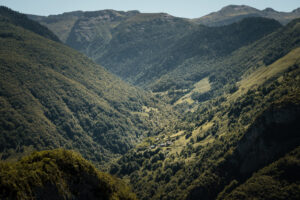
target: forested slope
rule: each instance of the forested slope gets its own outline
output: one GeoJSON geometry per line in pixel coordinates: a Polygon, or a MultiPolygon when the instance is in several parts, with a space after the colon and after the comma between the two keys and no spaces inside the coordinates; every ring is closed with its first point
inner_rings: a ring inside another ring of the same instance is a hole
{"type": "Polygon", "coordinates": [[[173,114],[168,114],[168,108],[149,94],[125,83],[100,66],[95,64],[85,56],[61,44],[35,34],[30,29],[26,30],[1,18],[0,25],[0,56],[1,86],[0,91],[1,97],[1,120],[0,150],[2,159],[32,151],[33,149],[40,150],[61,147],[78,150],[84,157],[97,163],[106,162],[111,158],[126,152],[141,138],[148,134],[152,134],[167,126],[168,120],[173,114]]]}

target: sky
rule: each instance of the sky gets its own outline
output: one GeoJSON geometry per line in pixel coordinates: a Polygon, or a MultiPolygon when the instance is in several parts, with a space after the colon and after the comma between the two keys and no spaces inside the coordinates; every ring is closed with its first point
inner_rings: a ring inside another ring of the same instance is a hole
{"type": "Polygon", "coordinates": [[[212,12],[220,10],[223,7],[229,5],[248,5],[259,9],[263,9],[270,7],[278,11],[282,11],[289,12],[299,7],[300,7],[300,0],[0,0],[0,5],[3,5],[20,12],[28,14],[33,14],[46,16],[52,14],[60,14],[64,12],[68,12],[77,10],[90,11],[110,9],[126,11],[131,10],[138,10],[142,12],[164,12],[178,17],[195,18],[203,16],[212,12]]]}

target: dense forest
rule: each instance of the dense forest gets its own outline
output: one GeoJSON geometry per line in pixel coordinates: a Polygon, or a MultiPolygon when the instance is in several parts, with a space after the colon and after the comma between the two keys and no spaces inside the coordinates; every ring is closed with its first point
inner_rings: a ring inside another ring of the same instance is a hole
{"type": "Polygon", "coordinates": [[[300,14],[298,9],[288,14],[268,9],[262,11],[246,6],[228,6],[219,11],[198,19],[184,19],[164,13],[142,13],[138,11],[124,11],[106,10],[87,12],[80,11],[48,16],[25,15],[1,6],[0,13],[0,199],[143,199],[185,199],[189,200],[204,199],[300,199],[300,192],[300,30],[300,14]]]}

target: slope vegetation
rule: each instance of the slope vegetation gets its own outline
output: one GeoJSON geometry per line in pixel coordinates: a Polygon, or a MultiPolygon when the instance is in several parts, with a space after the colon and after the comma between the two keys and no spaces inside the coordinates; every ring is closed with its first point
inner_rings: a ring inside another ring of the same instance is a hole
{"type": "Polygon", "coordinates": [[[298,172],[300,137],[300,19],[295,19],[283,27],[275,20],[256,17],[244,19],[236,23],[220,27],[207,27],[161,13],[157,14],[144,14],[133,12],[100,11],[87,13],[78,12],[70,14],[74,23],[66,40],[98,62],[103,62],[107,68],[128,81],[151,90],[155,96],[167,101],[172,105],[162,104],[157,98],[125,83],[82,55],[60,44],[42,37],[6,21],[2,21],[0,32],[0,50],[1,74],[4,74],[0,87],[1,101],[1,155],[3,159],[26,153],[32,149],[53,148],[57,146],[74,149],[96,163],[107,163],[110,173],[120,177],[132,186],[139,199],[205,199],[238,199],[247,198],[292,199],[299,196],[299,176],[289,174],[298,172]],[[182,113],[176,117],[170,105],[182,113]]]}
{"type": "MultiPolygon", "coordinates": [[[[227,86],[235,87],[227,91],[223,89],[221,95],[201,102],[192,112],[185,113],[183,122],[176,123],[175,127],[162,132],[153,139],[149,138],[145,139],[144,145],[149,148],[145,149],[140,147],[130,151],[111,167],[111,172],[130,180],[139,198],[144,199],[200,199],[216,199],[219,193],[220,199],[233,197],[239,199],[248,195],[253,191],[253,198],[257,194],[252,186],[243,186],[246,180],[250,178],[254,172],[267,166],[280,158],[300,145],[299,127],[300,113],[300,67],[299,47],[295,49],[291,47],[297,44],[299,21],[295,21],[273,34],[266,37],[258,43],[249,46],[241,50],[248,53],[255,52],[250,55],[259,65],[254,65],[246,62],[248,66],[240,80],[227,86]],[[274,48],[268,48],[267,52],[272,52],[281,55],[290,48],[293,49],[284,56],[273,57],[272,54],[260,54],[258,58],[255,50],[251,48],[260,48],[259,44],[263,45],[267,44],[274,48]],[[239,186],[251,188],[239,197],[239,189],[231,196],[225,196],[239,186]],[[272,57],[272,62],[266,66],[264,62],[266,55],[272,57]],[[288,45],[278,52],[280,42],[288,45]],[[286,40],[288,35],[291,41],[286,40]],[[286,39],[281,41],[281,37],[286,39]],[[272,42],[277,40],[277,44],[272,42]]],[[[293,199],[293,194],[297,195],[297,190],[299,179],[295,177],[291,183],[284,183],[284,187],[291,188],[292,193],[285,192],[281,198],[293,199]]],[[[268,185],[272,185],[272,180],[268,178],[268,185]]],[[[257,190],[258,194],[262,190],[257,190]]],[[[246,55],[244,59],[248,59],[246,55]]]]}
{"type": "Polygon", "coordinates": [[[133,200],[137,198],[122,181],[104,173],[100,172],[89,162],[84,159],[78,154],[70,151],[60,150],[53,150],[49,151],[36,152],[29,156],[23,158],[19,161],[14,163],[8,163],[0,162],[0,198],[3,199],[25,200],[36,199],[58,199],[91,200],[95,199],[112,200],[133,200]]]}
{"type": "Polygon", "coordinates": [[[173,115],[168,113],[167,106],[161,106],[157,99],[146,93],[125,83],[100,66],[95,64],[85,56],[61,44],[37,35],[30,30],[26,30],[9,22],[1,20],[0,25],[0,70],[1,74],[0,99],[0,121],[1,125],[0,150],[2,159],[12,158],[18,154],[22,155],[35,149],[37,150],[61,147],[78,150],[86,158],[99,163],[104,162],[116,155],[124,153],[145,135],[155,133],[167,125],[168,118],[173,115]]]}
{"type": "MultiPolygon", "coordinates": [[[[231,58],[233,52],[244,46],[252,43],[280,28],[280,24],[274,20],[259,18],[246,19],[238,23],[223,27],[216,27],[212,28],[194,24],[185,19],[178,18],[162,13],[155,14],[135,13],[122,13],[111,11],[97,11],[99,12],[87,13],[83,16],[79,17],[72,28],[66,41],[68,45],[83,52],[97,62],[103,65],[110,71],[119,76],[123,79],[136,85],[141,86],[157,93],[158,96],[163,96],[168,102],[173,104],[193,90],[195,84],[205,78],[210,77],[223,65],[225,59],[231,58]],[[106,17],[102,14],[107,12],[106,17]]],[[[237,66],[238,62],[228,64],[237,66]]],[[[60,19],[54,24],[61,23],[60,19]]],[[[210,82],[214,82],[212,78],[209,78],[210,82]]],[[[215,90],[214,86],[211,90],[215,90]]]]}
{"type": "MultiPolygon", "coordinates": [[[[211,28],[198,25],[186,19],[178,18],[162,13],[139,13],[135,11],[124,12],[109,10],[89,12],[77,12],[37,19],[41,23],[47,26],[56,33],[60,38],[64,37],[66,44],[84,53],[109,70],[123,79],[134,84],[156,92],[165,92],[164,95],[170,103],[174,103],[193,89],[194,84],[211,75],[212,70],[222,67],[223,63],[228,62],[228,57],[235,51],[244,46],[252,43],[280,28],[280,24],[274,20],[258,18],[259,16],[266,17],[262,15],[249,15],[248,17],[257,17],[250,19],[245,19],[228,26],[211,28]],[[62,33],[59,28],[61,24],[69,24],[66,20],[72,15],[72,28],[66,32],[62,33]],[[50,21],[55,18],[56,20],[50,21]]],[[[245,6],[230,6],[225,10],[228,15],[233,14],[239,10],[242,12],[248,12],[256,10],[245,6]]],[[[296,18],[298,11],[294,10],[295,17],[287,17],[289,21],[296,18]]],[[[230,65],[236,65],[239,63],[230,63],[230,65]]],[[[280,15],[276,19],[281,19],[280,15]]]]}
{"type": "Polygon", "coordinates": [[[13,11],[6,7],[2,6],[0,6],[0,11],[1,21],[4,21],[9,22],[17,26],[20,26],[24,28],[25,29],[29,29],[35,33],[52,40],[55,41],[59,42],[59,41],[58,37],[54,34],[47,28],[34,21],[30,20],[24,15],[20,13],[13,11]]]}
{"type": "MultiPolygon", "coordinates": [[[[236,188],[232,187],[227,187],[225,191],[221,193],[218,199],[279,199],[300,199],[300,179],[299,175],[300,165],[300,149],[299,147],[279,160],[264,168],[260,170],[256,173],[244,183],[236,188]]],[[[232,186],[237,182],[233,181],[230,186],[232,186]]]]}
{"type": "MultiPolygon", "coordinates": [[[[175,69],[169,73],[163,76],[155,82],[150,85],[152,89],[160,96],[166,96],[171,99],[170,102],[175,102],[183,96],[190,93],[191,99],[194,101],[189,101],[188,106],[193,106],[195,101],[202,102],[214,97],[218,96],[224,92],[233,92],[236,88],[235,83],[243,78],[244,73],[250,73],[253,69],[272,64],[275,61],[285,55],[294,48],[299,47],[299,36],[300,30],[298,25],[299,23],[299,19],[293,21],[284,27],[278,29],[272,33],[263,37],[251,44],[247,44],[228,53],[223,56],[220,55],[216,57],[206,57],[201,54],[194,53],[193,57],[186,59],[175,69]],[[201,93],[193,91],[196,83],[207,77],[209,78],[209,82],[211,89],[205,93],[201,93]],[[160,93],[163,91],[167,91],[164,93],[160,93]]],[[[188,41],[189,36],[179,44],[184,46],[191,47],[193,46],[188,44],[193,44],[201,43],[201,37],[194,36],[195,40],[188,41]]],[[[259,18],[250,18],[245,21],[253,22],[263,20],[259,18]]],[[[199,51],[199,46],[195,45],[195,52],[199,51]]],[[[182,52],[179,47],[178,55],[182,52]]],[[[248,30],[247,26],[243,26],[245,30],[248,30]]],[[[214,52],[218,52],[218,48],[215,48],[214,52]]],[[[253,27],[257,27],[254,22],[253,27]]],[[[253,34],[256,34],[254,30],[253,34]]]]}

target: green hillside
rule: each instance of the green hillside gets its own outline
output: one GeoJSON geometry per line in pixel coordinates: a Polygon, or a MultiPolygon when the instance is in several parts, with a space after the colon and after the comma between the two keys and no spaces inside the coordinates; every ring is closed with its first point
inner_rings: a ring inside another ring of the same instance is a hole
{"type": "MultiPolygon", "coordinates": [[[[206,57],[201,54],[194,53],[193,57],[186,59],[175,69],[162,77],[155,82],[150,84],[150,88],[160,96],[167,96],[170,100],[171,103],[175,102],[175,104],[182,103],[193,106],[194,102],[202,102],[214,97],[218,96],[224,92],[234,91],[236,82],[242,79],[242,75],[248,71],[248,74],[253,69],[268,65],[285,55],[293,49],[300,46],[299,39],[300,34],[299,23],[299,19],[293,21],[284,27],[278,29],[272,33],[252,43],[244,45],[240,48],[235,49],[226,55],[210,56],[206,57]],[[206,78],[209,78],[210,91],[200,93],[194,91],[196,84],[206,78]],[[187,99],[187,101],[183,101],[186,94],[189,94],[191,98],[187,99]]],[[[241,24],[245,24],[237,27],[244,27],[246,34],[251,31],[246,28],[252,24],[253,25],[253,34],[259,34],[259,32],[254,29],[259,26],[252,22],[265,22],[260,25],[265,26],[264,24],[268,23],[268,20],[260,18],[249,18],[239,23],[241,24]]],[[[193,36],[195,40],[187,40],[191,37],[188,37],[179,44],[189,47],[193,47],[193,44],[201,43],[201,37],[193,36]]],[[[177,49],[177,54],[181,54],[180,48],[177,49]]],[[[194,52],[199,51],[197,44],[194,52]]],[[[191,50],[194,48],[188,48],[191,50]]]]}
{"type": "MultiPolygon", "coordinates": [[[[260,48],[259,44],[268,44],[276,48],[276,42],[297,45],[299,21],[295,21],[288,26],[271,35],[266,37],[258,43],[249,46],[241,50],[248,53],[255,58],[260,65],[255,65],[250,62],[247,70],[238,82],[234,82],[234,88],[225,92],[226,87],[221,90],[222,94],[202,102],[191,112],[187,112],[184,116],[184,121],[176,124],[174,128],[162,132],[154,139],[149,138],[144,141],[146,146],[157,145],[152,150],[139,148],[130,151],[111,167],[111,172],[129,180],[140,199],[200,199],[215,199],[223,190],[230,191],[251,177],[252,173],[270,164],[300,145],[300,137],[298,133],[300,116],[300,67],[300,47],[292,50],[280,59],[273,58],[272,64],[264,65],[264,54],[258,55],[249,53],[254,52],[254,47],[260,48]],[[291,37],[289,42],[285,36],[291,37]],[[286,40],[280,40],[281,36],[286,40]]],[[[266,51],[274,51],[280,55],[285,53],[270,49],[266,51]]],[[[287,199],[293,199],[293,195],[289,195],[287,199]]],[[[293,183],[297,185],[298,178],[293,183]]],[[[206,85],[205,80],[201,85],[206,85]]],[[[244,58],[247,59],[246,53],[244,58]]]]}
{"type": "Polygon", "coordinates": [[[32,18],[47,26],[61,38],[66,38],[65,43],[70,46],[84,53],[114,73],[131,82],[133,82],[136,76],[152,65],[153,61],[159,55],[165,54],[165,51],[173,46],[173,43],[197,26],[185,19],[177,18],[164,13],[140,13],[136,11],[123,12],[111,10],[102,10],[104,11],[86,12],[77,17],[67,37],[65,36],[67,31],[61,32],[60,24],[66,25],[71,23],[62,23],[67,20],[67,17],[56,15],[57,20],[52,23],[48,23],[48,20],[55,17],[50,16],[46,18],[39,18],[32,18]]]}
{"type": "Polygon", "coordinates": [[[59,40],[56,35],[52,33],[49,29],[44,26],[43,26],[36,22],[28,19],[26,15],[13,11],[6,7],[2,6],[0,6],[0,13],[1,21],[11,23],[17,26],[21,26],[22,28],[30,30],[35,33],[52,40],[55,41],[59,42],[59,40]]]}
{"type": "Polygon", "coordinates": [[[145,72],[144,75],[146,79],[154,73],[165,70],[165,73],[161,73],[162,76],[156,81],[150,84],[151,89],[156,92],[160,92],[172,89],[189,89],[191,83],[193,84],[210,75],[216,71],[216,67],[209,67],[219,61],[218,65],[222,65],[225,59],[231,56],[232,53],[242,47],[250,44],[272,32],[280,28],[280,24],[276,21],[262,18],[249,18],[237,23],[227,26],[215,28],[211,28],[202,26],[188,34],[177,42],[171,50],[166,53],[166,55],[161,55],[153,67],[145,72]],[[181,82],[177,82],[179,78],[181,82]],[[187,82],[182,82],[186,80],[187,78],[187,82]]]}
{"type": "MultiPolygon", "coordinates": [[[[296,19],[283,26],[275,20],[258,17],[247,18],[229,25],[218,27],[208,27],[196,24],[187,19],[177,18],[164,13],[140,13],[136,11],[125,12],[110,10],[87,12],[72,12],[50,17],[29,16],[54,30],[61,40],[105,66],[106,70],[77,51],[34,32],[30,28],[11,22],[11,16],[4,13],[0,17],[0,157],[4,162],[0,162],[0,197],[39,199],[76,199],[93,198],[102,195],[99,199],[132,199],[136,198],[124,184],[129,185],[140,200],[168,199],[204,200],[221,199],[298,199],[300,180],[299,174],[300,120],[300,19],[296,19]],[[17,162],[12,162],[33,151],[56,148],[70,149],[80,153],[83,157],[114,176],[121,178],[123,182],[99,172],[90,164],[78,155],[64,150],[45,151],[34,154],[17,162]],[[129,82],[142,88],[137,88],[112,75],[109,70],[129,82]]],[[[29,19],[17,17],[20,21],[29,19]]]]}
{"type": "Polygon", "coordinates": [[[122,181],[107,174],[100,172],[89,162],[84,159],[78,154],[70,151],[62,150],[53,150],[49,151],[36,152],[29,156],[23,158],[19,161],[14,163],[0,162],[0,198],[10,200],[52,199],[58,199],[91,200],[95,199],[112,200],[133,200],[137,198],[122,181]]]}
{"type": "MultiPolygon", "coordinates": [[[[104,11],[106,10],[83,14],[78,18],[69,34],[66,44],[84,53],[105,67],[110,71],[127,81],[155,92],[167,92],[167,95],[163,94],[170,103],[174,103],[193,89],[193,85],[215,72],[215,66],[220,66],[226,58],[230,57],[233,52],[246,45],[248,45],[258,40],[281,27],[277,21],[269,19],[259,18],[250,18],[228,26],[211,28],[195,24],[186,19],[178,18],[162,13],[153,14],[139,13],[131,14],[128,12],[124,14],[116,11],[104,11]],[[106,13],[106,18],[103,17],[103,13],[106,13]]],[[[62,18],[52,24],[63,23],[62,18]]],[[[46,25],[54,31],[58,29],[47,24],[46,25]]],[[[39,21],[44,24],[46,20],[52,18],[51,17],[39,21]]]]}
{"type": "Polygon", "coordinates": [[[161,57],[167,58],[166,53],[168,50],[173,48],[174,44],[180,38],[187,34],[191,30],[193,30],[195,26],[184,19],[174,17],[167,14],[160,13],[156,14],[140,14],[130,18],[118,26],[114,29],[112,38],[100,55],[99,53],[95,59],[97,63],[102,63],[110,71],[135,85],[144,86],[148,84],[160,76],[160,74],[168,69],[161,68],[158,70],[154,68],[161,57]],[[151,71],[150,77],[146,77],[144,74],[151,71]]]}
{"type": "Polygon", "coordinates": [[[1,126],[0,144],[0,154],[2,159],[13,158],[34,150],[50,149],[61,147],[78,150],[84,157],[97,163],[105,163],[110,159],[129,150],[142,138],[146,135],[152,135],[167,126],[169,120],[175,114],[170,114],[167,106],[159,103],[157,99],[146,93],[125,83],[100,66],[95,64],[85,56],[59,43],[44,38],[9,22],[1,20],[0,25],[0,71],[1,75],[0,94],[0,122],[1,126]]]}

